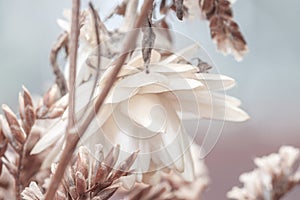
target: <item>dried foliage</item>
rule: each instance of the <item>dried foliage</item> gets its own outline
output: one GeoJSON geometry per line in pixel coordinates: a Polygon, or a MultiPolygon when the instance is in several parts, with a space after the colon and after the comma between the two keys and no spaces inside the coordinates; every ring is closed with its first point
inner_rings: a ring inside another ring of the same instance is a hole
{"type": "MultiPolygon", "coordinates": [[[[121,163],[116,165],[119,156],[120,148],[119,146],[114,148],[104,157],[101,146],[99,144],[92,153],[85,147],[81,146],[73,164],[67,168],[65,175],[59,188],[55,195],[55,200],[65,199],[74,200],[78,199],[85,200],[89,199],[96,200],[105,200],[110,198],[122,185],[121,178],[131,176],[131,173],[130,169],[136,158],[137,152],[134,153],[121,163]]],[[[43,191],[49,187],[49,181],[45,181],[47,183],[43,185],[44,189],[42,189],[33,181],[22,193],[23,198],[27,200],[40,200],[44,199],[43,191]]],[[[52,174],[54,174],[56,170],[56,165],[54,164],[52,168],[52,174]]]]}
{"type": "Polygon", "coordinates": [[[242,174],[239,179],[244,184],[243,188],[234,187],[227,195],[228,198],[241,200],[248,199],[252,200],[256,199],[265,200],[277,200],[281,198],[286,194],[294,187],[300,184],[300,150],[296,148],[288,146],[284,146],[279,149],[278,155],[274,153],[264,157],[260,158],[256,158],[254,161],[258,168],[253,171],[246,173],[242,174]]]}
{"type": "Polygon", "coordinates": [[[160,183],[156,185],[137,184],[130,194],[124,199],[129,200],[137,200],[141,199],[146,200],[150,200],[154,199],[159,200],[198,200],[202,199],[203,192],[204,192],[208,185],[207,177],[201,177],[197,178],[194,182],[189,182],[185,181],[182,177],[176,174],[172,173],[170,174],[164,174],[160,183]]]}
{"type": "Polygon", "coordinates": [[[203,160],[198,157],[201,150],[197,144],[193,144],[191,148],[193,162],[195,166],[195,176],[194,181],[186,181],[181,174],[179,174],[174,171],[165,172],[161,172],[159,183],[148,185],[141,183],[137,183],[133,189],[126,194],[126,200],[137,200],[141,199],[146,200],[150,200],[154,199],[161,200],[199,200],[203,198],[203,195],[208,186],[209,182],[208,172],[203,160]]]}
{"type": "MultiPolygon", "coordinates": [[[[30,155],[31,150],[40,137],[40,131],[32,129],[36,122],[36,116],[34,106],[31,95],[27,89],[23,86],[23,94],[19,94],[19,103],[20,121],[11,109],[6,105],[2,106],[5,118],[1,118],[0,145],[1,148],[0,153],[1,161],[0,159],[1,169],[5,166],[6,170],[1,178],[4,179],[8,176],[7,171],[13,177],[15,198],[20,200],[20,193],[33,179],[39,182],[48,174],[48,171],[40,170],[42,159],[45,155],[45,152],[37,155],[30,155]]],[[[10,183],[6,184],[10,187],[11,187],[10,183]]]]}
{"type": "Polygon", "coordinates": [[[220,51],[226,55],[229,54],[233,54],[236,60],[240,61],[248,50],[246,42],[241,32],[237,23],[233,19],[233,13],[231,7],[231,3],[227,0],[199,0],[202,12],[210,23],[211,37],[216,43],[219,51],[220,51]]]}
{"type": "Polygon", "coordinates": [[[65,101],[65,97],[60,99],[59,91],[58,87],[55,85],[49,89],[44,95],[42,99],[40,100],[39,104],[36,109],[36,118],[42,120],[50,119],[54,119],[59,117],[63,114],[66,109],[67,105],[68,105],[66,99],[65,101]]]}

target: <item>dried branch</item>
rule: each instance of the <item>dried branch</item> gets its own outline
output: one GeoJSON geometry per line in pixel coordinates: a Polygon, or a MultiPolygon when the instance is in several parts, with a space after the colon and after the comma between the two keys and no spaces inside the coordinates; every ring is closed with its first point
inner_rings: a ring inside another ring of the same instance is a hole
{"type": "Polygon", "coordinates": [[[241,32],[240,32],[238,24],[233,20],[233,14],[231,7],[231,3],[227,0],[201,0],[200,5],[203,13],[207,19],[210,23],[211,37],[216,43],[219,51],[220,51],[226,55],[230,54],[234,55],[235,59],[239,61],[242,60],[243,56],[247,53],[248,50],[246,42],[241,32]]]}
{"type": "Polygon", "coordinates": [[[52,48],[50,56],[50,60],[52,67],[54,75],[55,73],[56,79],[56,83],[60,91],[62,97],[63,96],[67,93],[68,90],[66,80],[63,73],[60,68],[57,62],[57,58],[59,51],[63,48],[68,49],[68,34],[67,32],[63,32],[59,37],[57,41],[52,48]]]}
{"type": "MultiPolygon", "coordinates": [[[[132,50],[135,46],[135,42],[137,38],[138,32],[135,31],[129,34],[124,45],[124,49],[123,50],[124,54],[122,54],[116,62],[116,64],[112,70],[111,69],[110,77],[107,81],[101,93],[96,100],[95,104],[94,109],[89,110],[89,112],[85,120],[81,124],[80,122],[77,130],[77,134],[69,134],[66,139],[66,145],[62,153],[58,167],[56,172],[53,177],[51,181],[51,186],[48,191],[46,195],[46,200],[52,200],[60,182],[66,168],[78,143],[80,138],[85,132],[88,128],[89,124],[101,107],[113,84],[119,72],[125,61],[127,56],[132,50]]],[[[135,28],[139,28],[142,24],[147,16],[148,11],[150,7],[153,3],[152,1],[145,1],[140,15],[138,17],[135,22],[135,28]]]]}

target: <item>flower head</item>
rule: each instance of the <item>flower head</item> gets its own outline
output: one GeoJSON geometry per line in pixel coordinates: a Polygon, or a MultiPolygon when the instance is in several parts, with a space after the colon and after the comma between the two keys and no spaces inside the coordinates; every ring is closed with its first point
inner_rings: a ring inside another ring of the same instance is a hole
{"type": "MultiPolygon", "coordinates": [[[[150,65],[150,73],[146,75],[142,56],[134,54],[123,67],[102,108],[90,125],[82,140],[82,144],[91,145],[95,143],[101,143],[104,147],[104,153],[117,144],[121,146],[123,156],[140,149],[139,154],[133,166],[137,173],[136,177],[138,181],[154,182],[160,179],[159,170],[165,171],[174,170],[180,173],[187,180],[194,180],[194,168],[190,152],[191,141],[181,120],[194,118],[236,121],[245,121],[249,116],[237,106],[241,103],[234,98],[222,95],[215,91],[231,88],[235,83],[233,79],[223,75],[204,73],[199,73],[199,68],[187,62],[181,63],[183,58],[195,50],[195,45],[170,56],[162,56],[158,51],[152,51],[150,65]]],[[[63,145],[63,136],[67,119],[67,111],[62,119],[41,139],[32,152],[36,153],[50,146],[57,140],[59,145],[63,145]]],[[[89,93],[92,89],[93,79],[80,85],[77,90],[76,109],[78,116],[83,114],[89,103],[89,93]]],[[[102,89],[106,82],[111,66],[103,74],[98,82],[94,97],[100,94],[102,89]]]]}

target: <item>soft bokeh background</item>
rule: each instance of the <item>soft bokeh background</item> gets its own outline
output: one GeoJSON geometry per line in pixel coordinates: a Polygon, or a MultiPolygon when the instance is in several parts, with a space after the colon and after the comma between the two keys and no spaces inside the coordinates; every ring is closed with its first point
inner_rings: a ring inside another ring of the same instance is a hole
{"type": "MultiPolygon", "coordinates": [[[[224,130],[217,144],[206,160],[209,168],[212,181],[210,188],[206,195],[207,199],[224,199],[226,192],[234,185],[239,185],[238,176],[243,172],[251,170],[254,166],[252,161],[254,157],[277,151],[280,146],[287,144],[300,147],[300,122],[299,118],[300,108],[300,63],[299,59],[300,53],[300,28],[299,24],[300,12],[300,1],[292,0],[284,2],[277,0],[254,0],[250,1],[240,0],[233,6],[235,16],[248,42],[250,51],[243,61],[238,63],[231,57],[226,57],[215,52],[215,48],[210,39],[207,23],[197,20],[174,27],[178,31],[201,43],[216,63],[221,73],[234,77],[237,81],[237,86],[229,92],[243,101],[242,107],[250,114],[251,118],[248,122],[238,124],[226,123],[224,130]]],[[[5,103],[15,108],[17,104],[18,94],[23,84],[33,93],[41,94],[54,79],[50,67],[48,59],[51,45],[61,31],[56,24],[56,19],[60,17],[63,9],[70,7],[70,1],[51,0],[25,0],[21,1],[13,0],[0,0],[0,104],[5,103]]],[[[300,194],[300,186],[284,199],[296,199],[300,194]]]]}

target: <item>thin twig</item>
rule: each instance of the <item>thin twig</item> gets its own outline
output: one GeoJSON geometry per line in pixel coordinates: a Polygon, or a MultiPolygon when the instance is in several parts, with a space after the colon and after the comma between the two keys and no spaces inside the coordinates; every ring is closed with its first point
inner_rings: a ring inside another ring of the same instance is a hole
{"type": "MultiPolygon", "coordinates": [[[[47,192],[45,200],[52,200],[63,176],[65,170],[69,162],[70,161],[81,136],[84,134],[95,115],[100,109],[114,82],[118,74],[126,60],[127,56],[134,48],[136,44],[137,37],[139,32],[137,31],[132,31],[126,39],[123,50],[124,54],[122,54],[116,62],[115,66],[110,73],[110,77],[107,81],[102,91],[96,100],[95,104],[94,109],[90,109],[88,114],[86,118],[82,123],[77,130],[77,134],[68,134],[66,140],[66,145],[62,153],[59,164],[53,177],[51,181],[49,190],[47,192]]],[[[154,2],[149,0],[145,1],[140,14],[136,19],[134,28],[138,28],[142,26],[145,19],[147,17],[148,11],[151,7],[154,2]]],[[[78,0],[74,0],[72,4],[76,4],[78,2],[77,7],[79,3],[78,0]]]]}
{"type": "Polygon", "coordinates": [[[98,79],[100,74],[100,70],[101,54],[100,40],[99,29],[98,21],[99,17],[96,10],[95,11],[94,7],[90,1],[89,6],[90,7],[94,22],[94,26],[96,39],[97,49],[97,53],[96,70],[96,75],[95,80],[90,97],[89,102],[90,102],[94,94],[98,79]]]}
{"type": "Polygon", "coordinates": [[[67,92],[67,84],[64,76],[57,62],[57,57],[58,53],[63,47],[67,46],[68,38],[68,34],[67,32],[63,32],[59,37],[56,43],[53,45],[50,56],[50,60],[52,67],[54,75],[55,73],[56,79],[56,83],[59,89],[62,96],[64,96],[67,92]]]}

